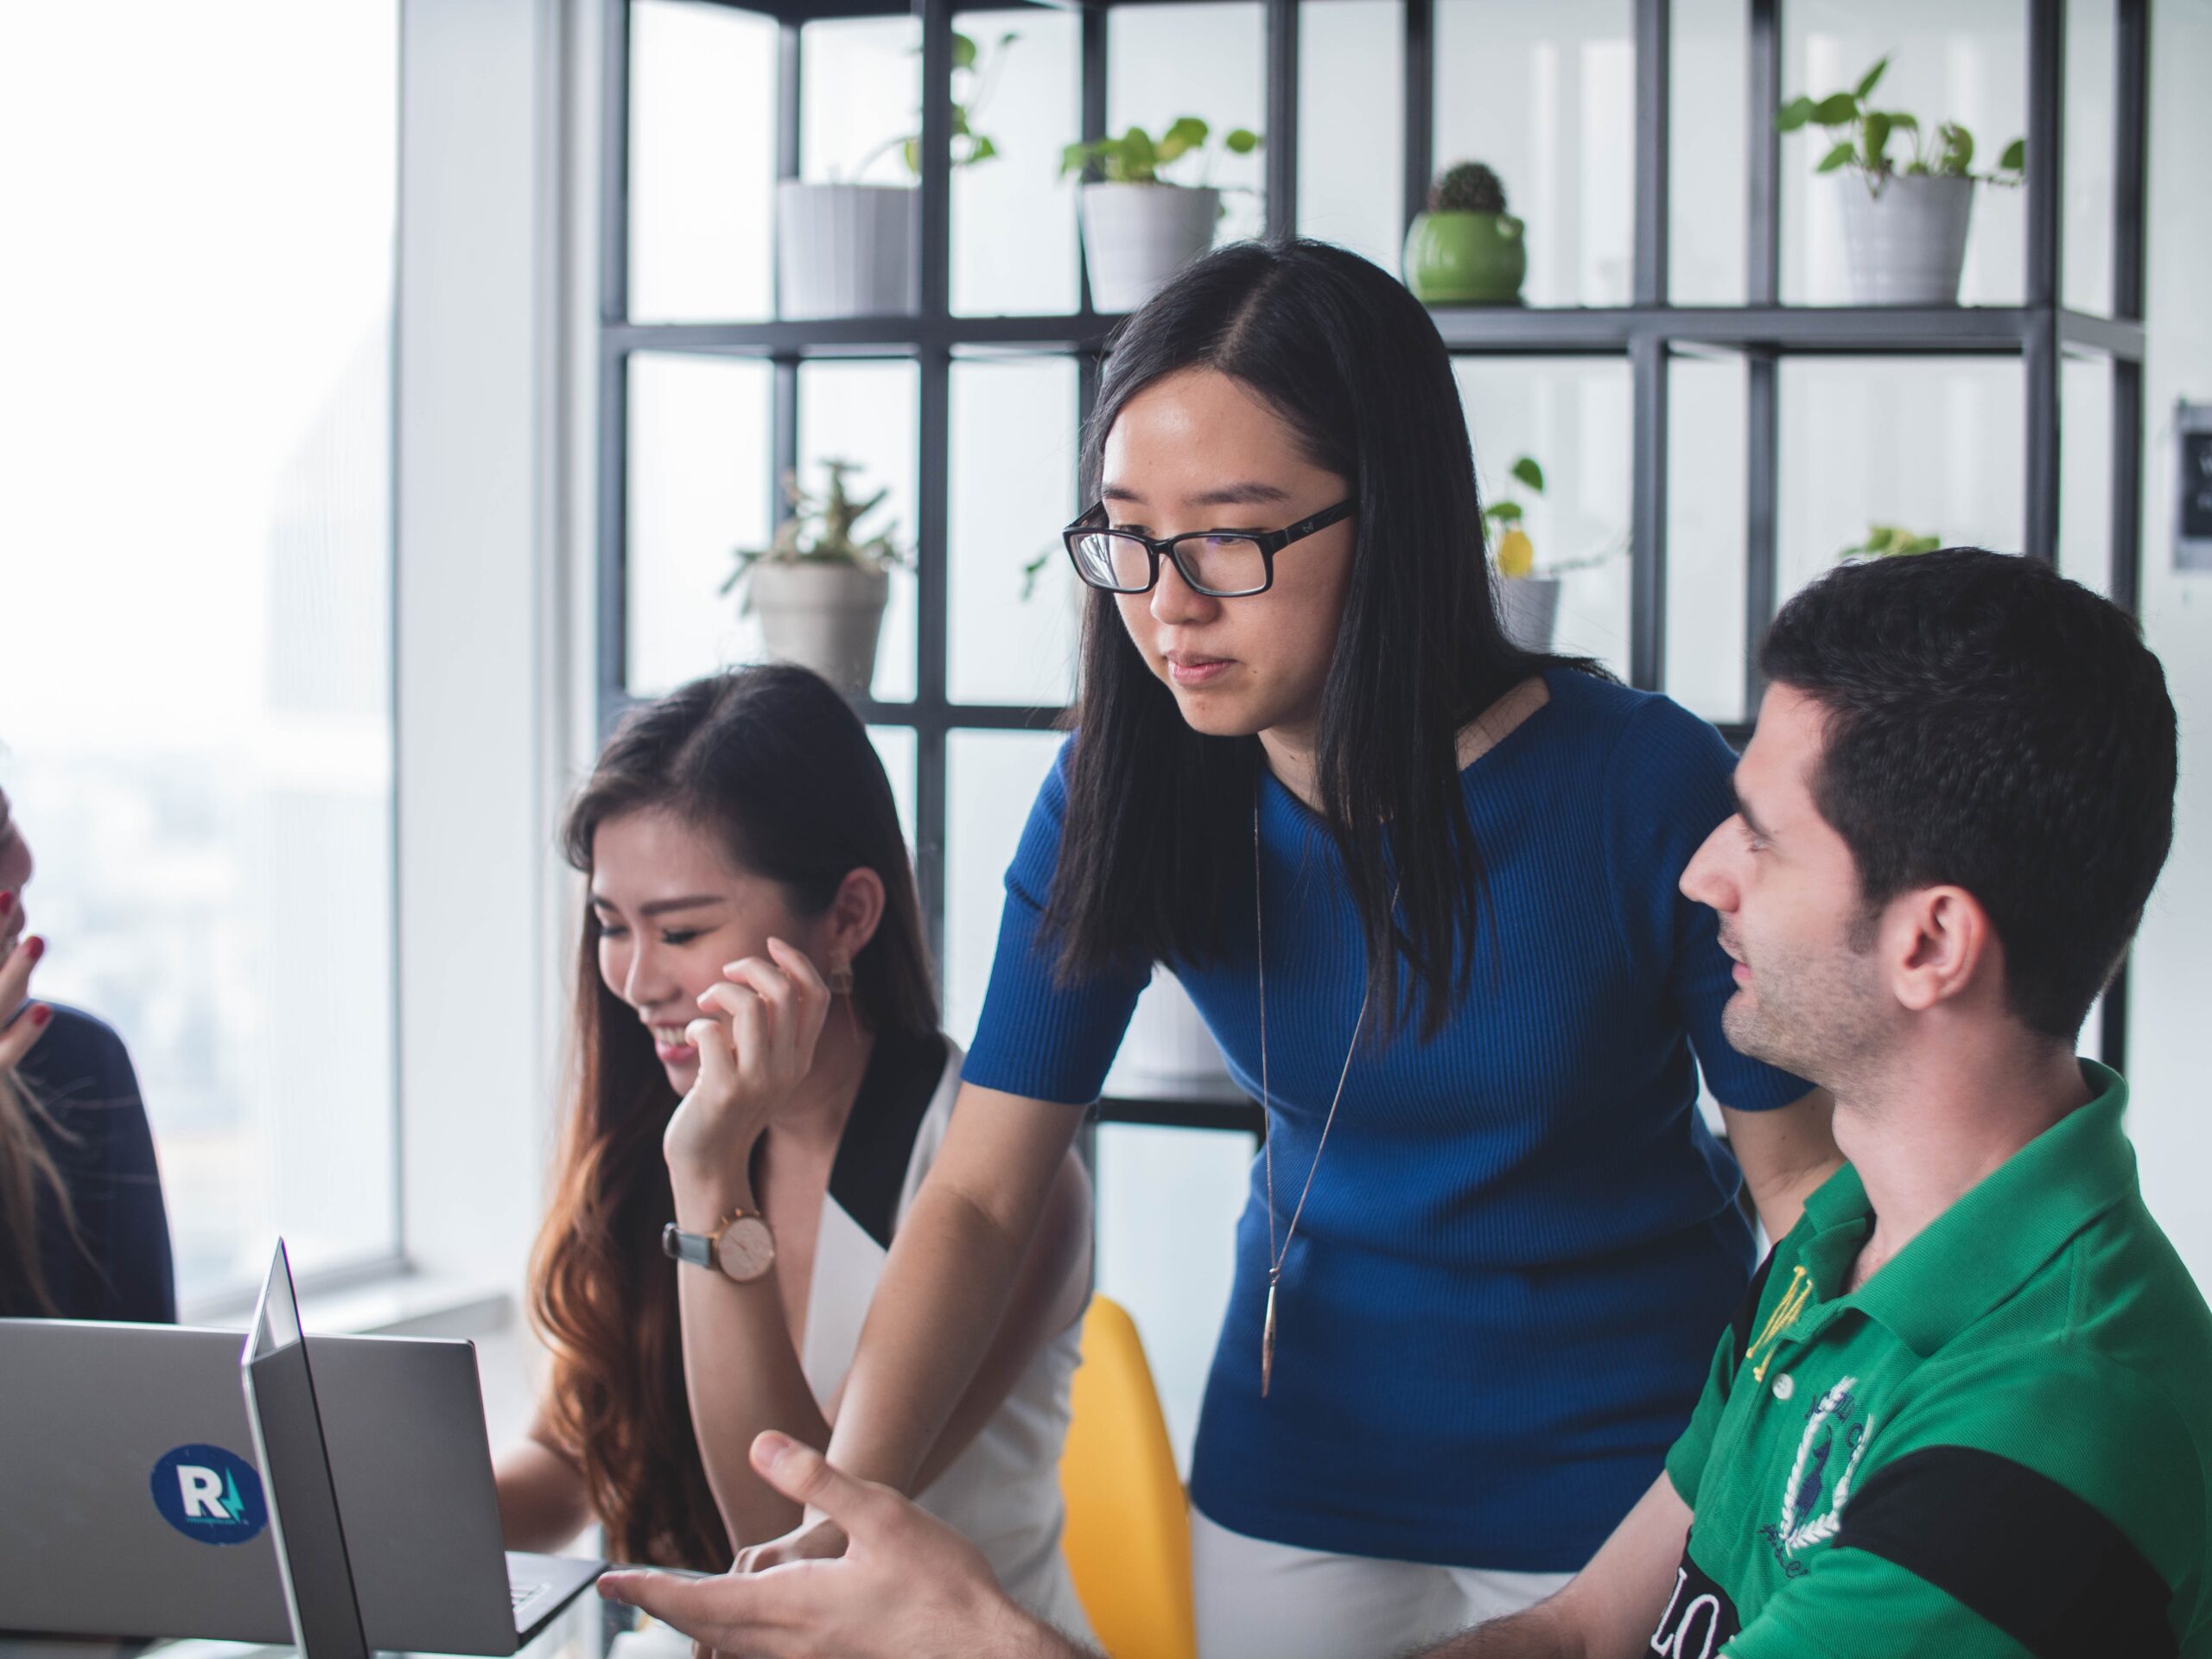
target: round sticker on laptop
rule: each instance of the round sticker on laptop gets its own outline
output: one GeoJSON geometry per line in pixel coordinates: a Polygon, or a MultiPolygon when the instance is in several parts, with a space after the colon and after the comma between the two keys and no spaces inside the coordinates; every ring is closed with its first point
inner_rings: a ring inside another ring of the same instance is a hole
{"type": "Polygon", "coordinates": [[[206,1444],[188,1444],[171,1449],[155,1464],[150,1478],[151,1493],[157,1510],[175,1529],[200,1542],[218,1546],[242,1544],[259,1535],[267,1523],[267,1509],[260,1478],[252,1463],[222,1447],[206,1444]]]}

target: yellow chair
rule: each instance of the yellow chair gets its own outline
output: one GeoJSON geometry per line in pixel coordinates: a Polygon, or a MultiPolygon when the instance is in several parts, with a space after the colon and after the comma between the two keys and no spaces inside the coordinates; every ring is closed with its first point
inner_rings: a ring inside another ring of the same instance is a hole
{"type": "Polygon", "coordinates": [[[1195,1624],[1187,1508],[1154,1385],[1136,1328],[1127,1311],[1106,1297],[1094,1296],[1084,1321],[1081,1365],[1072,1382],[1071,1422],[1059,1470],[1066,1513],[1064,1547],[1077,1592],[1098,1639],[1111,1659],[1196,1659],[1195,1624]]]}

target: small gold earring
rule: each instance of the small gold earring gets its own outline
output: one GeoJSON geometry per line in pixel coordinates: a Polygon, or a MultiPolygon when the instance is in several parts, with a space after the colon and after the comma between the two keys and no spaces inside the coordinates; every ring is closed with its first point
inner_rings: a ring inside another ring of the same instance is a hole
{"type": "Polygon", "coordinates": [[[826,986],[833,995],[841,995],[851,994],[855,982],[853,970],[849,965],[840,963],[831,967],[825,976],[826,986]]]}

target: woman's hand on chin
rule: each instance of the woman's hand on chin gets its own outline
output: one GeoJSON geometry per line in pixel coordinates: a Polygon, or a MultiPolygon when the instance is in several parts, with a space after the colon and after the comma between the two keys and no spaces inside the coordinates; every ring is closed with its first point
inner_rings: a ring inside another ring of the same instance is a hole
{"type": "Polygon", "coordinates": [[[822,977],[804,953],[779,939],[770,939],[767,957],[747,957],[724,967],[725,982],[710,988],[697,999],[702,1015],[686,1028],[699,1054],[698,1076],[664,1132],[664,1153],[672,1178],[742,1176],[752,1149],[776,1110],[793,1094],[808,1075],[832,998],[822,977]]]}

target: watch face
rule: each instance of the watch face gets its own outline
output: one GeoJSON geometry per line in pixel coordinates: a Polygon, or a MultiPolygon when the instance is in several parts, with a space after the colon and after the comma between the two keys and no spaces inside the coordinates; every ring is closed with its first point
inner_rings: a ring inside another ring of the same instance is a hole
{"type": "Polygon", "coordinates": [[[716,1249],[717,1262],[721,1271],[730,1279],[741,1284],[754,1281],[768,1272],[775,1256],[774,1236],[766,1223],[760,1217],[748,1216],[733,1220],[721,1234],[716,1249]]]}

